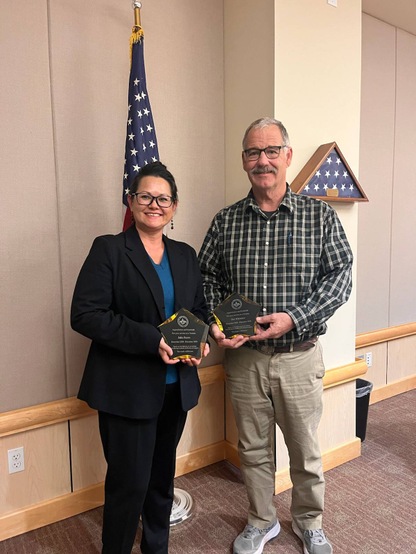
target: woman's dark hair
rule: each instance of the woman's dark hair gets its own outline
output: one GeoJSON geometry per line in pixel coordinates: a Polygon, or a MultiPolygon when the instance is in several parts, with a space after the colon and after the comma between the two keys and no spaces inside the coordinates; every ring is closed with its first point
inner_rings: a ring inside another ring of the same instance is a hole
{"type": "Polygon", "coordinates": [[[159,161],[157,161],[143,166],[133,180],[130,186],[130,194],[136,193],[139,187],[141,179],[147,176],[151,176],[161,178],[168,182],[171,190],[171,195],[174,203],[178,201],[178,193],[176,183],[174,177],[164,164],[159,161]]]}

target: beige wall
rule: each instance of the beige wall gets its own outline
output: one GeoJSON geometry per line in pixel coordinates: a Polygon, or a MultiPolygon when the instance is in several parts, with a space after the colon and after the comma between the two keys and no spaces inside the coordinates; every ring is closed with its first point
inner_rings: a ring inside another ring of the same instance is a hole
{"type": "Polygon", "coordinates": [[[361,153],[360,166],[360,180],[369,198],[369,202],[360,206],[358,225],[359,242],[357,263],[359,284],[357,295],[357,332],[388,327],[389,282],[390,278],[390,248],[391,222],[394,128],[395,78],[395,28],[363,14],[362,87],[362,108],[360,146],[361,153]]]}
{"type": "MultiPolygon", "coordinates": [[[[256,6],[247,0],[183,1],[178,5],[155,0],[141,10],[146,36],[146,68],[161,157],[175,173],[179,183],[181,204],[172,236],[199,246],[213,214],[227,202],[236,201],[249,189],[240,161],[242,132],[250,121],[261,114],[274,114],[286,123],[294,146],[294,161],[288,178],[293,179],[318,145],[335,139],[370,197],[370,204],[336,206],[357,255],[358,332],[416,319],[413,289],[416,260],[407,252],[405,236],[414,236],[414,218],[404,216],[411,208],[407,165],[414,151],[414,80],[415,38],[407,32],[397,31],[398,63],[395,67],[395,28],[364,15],[362,142],[362,161],[358,172],[361,16],[358,1],[340,3],[337,9],[319,1],[280,2],[267,0],[256,6]],[[393,142],[395,190],[392,194],[393,142]],[[399,106],[393,119],[391,105],[399,106]],[[392,78],[397,68],[397,84],[392,78]]],[[[76,394],[88,343],[69,329],[69,306],[75,278],[94,236],[121,229],[120,202],[128,71],[128,39],[133,19],[131,6],[109,0],[33,1],[27,6],[6,2],[0,19],[2,44],[1,71],[5,75],[0,92],[3,109],[0,142],[2,198],[0,240],[1,265],[0,294],[0,411],[6,411],[76,394]],[[23,21],[31,21],[31,31],[21,41],[23,21]]],[[[355,291],[351,301],[332,318],[324,346],[329,367],[351,360],[355,327],[355,291]]],[[[222,357],[215,351],[209,363],[214,363],[222,357]]]]}
{"type": "MultiPolygon", "coordinates": [[[[352,169],[357,173],[360,111],[361,39],[361,1],[343,3],[336,9],[320,1],[300,0],[293,2],[267,1],[261,3],[260,13],[256,14],[259,5],[248,1],[225,0],[225,62],[226,198],[228,204],[244,196],[249,188],[247,177],[241,167],[241,140],[245,129],[252,120],[265,115],[277,117],[287,126],[294,152],[293,165],[289,173],[289,181],[293,179],[320,145],[336,140],[352,169]],[[353,37],[348,41],[337,40],[342,35],[353,37]],[[340,76],[340,60],[342,60],[342,80],[340,76]],[[270,18],[275,22],[270,30],[270,18]],[[265,90],[274,92],[272,98],[265,90]],[[340,81],[349,85],[339,86],[340,81]]],[[[350,382],[324,391],[324,413],[320,427],[320,436],[323,450],[335,451],[342,445],[355,443],[355,384],[350,382]]],[[[328,334],[323,338],[325,362],[328,369],[353,362],[355,355],[355,291],[349,302],[339,310],[330,321],[328,334]]],[[[335,204],[355,253],[357,240],[357,205],[335,204]]],[[[288,456],[281,432],[276,428],[277,487],[280,491],[281,481],[288,483],[288,456]]],[[[231,443],[236,443],[236,430],[228,400],[226,410],[226,438],[231,443]]]]}
{"type": "MultiPolygon", "coordinates": [[[[299,0],[295,2],[276,2],[275,29],[276,50],[275,75],[275,114],[287,124],[294,152],[294,156],[289,176],[291,182],[321,144],[336,141],[354,173],[358,173],[360,109],[361,55],[361,0],[351,0],[347,2],[338,2],[338,9],[320,1],[299,0]],[[349,37],[340,41],[339,37],[349,37]]],[[[322,339],[327,368],[345,364],[354,359],[355,339],[355,286],[350,299],[329,321],[328,332],[322,339]]],[[[359,206],[355,203],[335,203],[331,205],[336,209],[345,229],[354,253],[357,247],[357,219],[359,206]]]]}
{"type": "Polygon", "coordinates": [[[388,23],[393,26],[397,27],[416,35],[416,2],[413,0],[389,0],[362,0],[362,11],[366,14],[388,23]]]}
{"type": "Polygon", "coordinates": [[[416,222],[413,198],[416,183],[414,165],[416,146],[416,113],[415,109],[416,87],[416,35],[397,30],[397,60],[395,118],[395,142],[393,156],[394,161],[392,212],[391,259],[390,313],[389,325],[396,325],[416,320],[416,294],[415,290],[416,276],[416,255],[414,245],[414,238],[416,234],[416,222]]]}
{"type": "MultiPolygon", "coordinates": [[[[295,2],[264,1],[260,7],[247,0],[225,0],[225,38],[226,51],[225,58],[226,193],[227,204],[245,196],[249,188],[248,180],[241,167],[241,141],[244,130],[251,121],[264,115],[274,116],[283,121],[289,132],[294,152],[294,158],[289,174],[290,182],[294,178],[321,144],[336,140],[354,172],[358,172],[361,52],[361,5],[359,0],[339,3],[339,8],[334,8],[321,1],[299,0],[295,2]],[[339,41],[338,36],[350,36],[349,41],[339,41]],[[340,76],[340,60],[342,60],[342,76],[340,76]]],[[[355,320],[355,291],[351,299],[331,320],[328,335],[324,338],[326,363],[329,368],[354,360],[355,320]]],[[[356,248],[357,208],[354,204],[340,206],[335,204],[355,252],[356,248]]]]}
{"type": "MultiPolygon", "coordinates": [[[[129,63],[129,37],[134,20],[131,3],[112,0],[52,0],[35,0],[27,5],[6,2],[1,8],[0,29],[2,46],[0,103],[2,110],[0,141],[2,201],[0,205],[0,306],[0,412],[76,395],[89,343],[69,328],[69,309],[75,279],[94,237],[100,234],[120,232],[122,219],[121,202],[129,63]]],[[[142,8],[147,79],[161,157],[173,172],[178,182],[180,206],[171,237],[189,242],[198,249],[212,216],[224,203],[223,1],[218,0],[208,3],[201,0],[185,0],[175,3],[152,0],[142,8]]]]}
{"type": "Polygon", "coordinates": [[[363,69],[360,150],[360,181],[369,197],[369,203],[360,205],[358,225],[359,241],[357,263],[357,331],[361,333],[416,321],[416,295],[413,288],[416,278],[416,260],[412,240],[416,233],[416,222],[411,197],[414,186],[414,153],[416,149],[416,117],[413,100],[416,96],[416,36],[367,15],[363,14],[363,69]]]}
{"type": "MultiPolygon", "coordinates": [[[[364,17],[363,86],[370,84],[363,97],[362,119],[372,116],[371,125],[360,134],[361,1],[340,2],[336,9],[321,0],[263,1],[256,4],[247,0],[183,0],[178,3],[153,0],[142,8],[142,20],[146,35],[146,71],[161,156],[178,179],[181,205],[171,237],[199,246],[213,214],[225,204],[245,196],[249,186],[240,164],[242,134],[247,125],[259,115],[276,115],[287,125],[295,152],[290,177],[291,181],[320,144],[335,140],[370,198],[370,204],[335,204],[358,259],[357,286],[351,299],[331,320],[329,332],[323,340],[328,369],[354,362],[355,291],[359,290],[358,326],[383,326],[413,315],[414,258],[409,257],[407,236],[414,237],[413,217],[404,217],[413,205],[408,200],[408,172],[388,158],[395,143],[394,160],[411,160],[416,147],[408,138],[414,128],[414,36],[397,31],[398,81],[393,83],[395,29],[364,17]],[[382,195],[368,176],[375,169],[358,161],[363,151],[378,168],[380,156],[385,162],[379,174],[382,195]],[[384,107],[399,97],[400,105],[395,119],[384,107]],[[397,200],[387,175],[393,175],[399,184],[397,200]],[[393,138],[397,121],[406,133],[393,138]],[[386,244],[391,239],[391,259],[385,260],[386,244]]],[[[2,111],[0,141],[2,201],[0,205],[0,413],[75,395],[89,344],[69,329],[69,307],[75,278],[93,239],[97,234],[118,232],[121,227],[121,181],[123,166],[128,70],[128,40],[133,20],[131,3],[114,0],[34,0],[27,5],[3,3],[0,21],[2,87],[0,93],[2,111]]],[[[68,475],[73,471],[75,493],[102,481],[104,469],[95,416],[67,421],[62,422],[3,436],[0,442],[0,516],[30,506],[51,498],[73,503],[68,475]],[[24,445],[29,471],[9,476],[6,467],[7,450],[24,445]],[[60,469],[52,473],[44,457],[60,469]],[[69,427],[71,431],[71,468],[69,464],[69,427]]],[[[202,402],[192,413],[179,448],[179,466],[187,470],[223,458],[224,394],[221,366],[204,372],[202,402]]],[[[325,391],[325,411],[320,430],[323,447],[336,452],[340,441],[354,441],[354,385],[340,380],[341,384],[325,391]]],[[[374,371],[369,375],[378,387],[408,377],[415,365],[413,338],[374,348],[374,371]]],[[[227,438],[235,443],[232,415],[226,405],[227,438]]],[[[222,358],[216,350],[206,365],[222,358]]],[[[283,448],[278,467],[285,469],[283,448]]],[[[82,509],[94,506],[88,498],[82,509]]]]}
{"type": "Polygon", "coordinates": [[[224,30],[225,106],[225,143],[226,161],[225,165],[226,183],[226,204],[230,204],[245,196],[251,187],[242,169],[241,156],[243,134],[248,125],[254,120],[260,117],[273,115],[275,90],[274,75],[275,44],[274,37],[274,18],[275,4],[274,0],[263,0],[259,3],[248,0],[224,0],[224,30]]]}
{"type": "Polygon", "coordinates": [[[0,144],[1,187],[2,195],[0,206],[0,383],[0,411],[66,395],[63,339],[61,277],[54,148],[48,48],[48,16],[45,1],[37,0],[28,5],[5,3],[1,7],[0,30],[2,49],[0,58],[2,81],[0,89],[1,121],[0,144]],[[30,22],[30,33],[21,31],[30,22]]]}

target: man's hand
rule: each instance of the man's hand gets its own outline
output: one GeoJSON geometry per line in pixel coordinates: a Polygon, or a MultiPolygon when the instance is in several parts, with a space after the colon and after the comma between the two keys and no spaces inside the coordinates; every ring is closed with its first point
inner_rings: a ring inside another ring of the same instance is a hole
{"type": "Polygon", "coordinates": [[[289,331],[294,328],[294,323],[290,316],[285,311],[255,318],[258,325],[256,330],[256,334],[250,337],[250,340],[260,340],[275,339],[281,337],[289,331]],[[265,329],[261,327],[266,326],[268,327],[265,329]]]}
{"type": "Polygon", "coordinates": [[[210,328],[210,334],[214,339],[219,347],[224,348],[230,348],[234,349],[238,348],[248,341],[250,337],[239,335],[231,339],[227,339],[224,334],[220,330],[217,324],[212,324],[210,328]]]}

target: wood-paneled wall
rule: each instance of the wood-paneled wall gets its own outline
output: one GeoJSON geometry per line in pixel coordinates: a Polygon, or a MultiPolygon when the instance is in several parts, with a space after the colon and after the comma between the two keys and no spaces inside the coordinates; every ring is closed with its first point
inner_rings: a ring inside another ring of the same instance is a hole
{"type": "MultiPolygon", "coordinates": [[[[57,401],[50,406],[41,406],[0,416],[0,460],[7,460],[7,450],[20,446],[24,447],[26,469],[22,472],[9,475],[5,462],[0,465],[0,497],[6,500],[0,507],[0,540],[70,516],[102,504],[105,467],[99,436],[96,413],[75,399],[64,399],[61,407],[57,401]]],[[[183,436],[178,449],[177,466],[177,476],[225,459],[238,464],[236,451],[237,437],[232,412],[225,396],[224,377],[222,365],[199,369],[202,386],[201,402],[189,415],[183,436]]],[[[355,437],[354,428],[355,407],[354,380],[366,371],[365,362],[357,361],[349,365],[328,371],[324,381],[325,390],[324,395],[325,410],[320,429],[323,441],[325,467],[329,468],[344,462],[360,454],[360,445],[355,437]]],[[[276,483],[276,493],[290,486],[286,461],[279,453],[276,483]]]]}
{"type": "MultiPolygon", "coordinates": [[[[85,403],[71,398],[0,415],[0,540],[101,505],[103,501],[103,484],[105,465],[98,433],[97,416],[85,403]],[[25,454],[25,471],[8,475],[7,451],[23,445],[25,454]]],[[[357,359],[354,363],[328,370],[324,379],[324,410],[319,433],[325,471],[360,455],[360,442],[355,436],[355,379],[361,377],[374,383],[371,403],[416,387],[416,323],[357,336],[357,359]],[[372,353],[373,366],[367,369],[364,359],[359,359],[368,352],[372,353]]],[[[237,436],[232,410],[225,391],[222,364],[199,369],[202,391],[199,405],[190,412],[183,436],[178,448],[177,476],[225,459],[238,465],[237,436]]],[[[290,487],[287,452],[281,433],[277,428],[276,455],[276,494],[290,487]]]]}
{"type": "Polygon", "coordinates": [[[357,348],[356,355],[365,359],[367,354],[371,354],[372,364],[364,378],[373,384],[373,390],[371,394],[371,403],[379,401],[412,389],[416,387],[416,323],[411,323],[358,335],[356,341],[357,348]]]}

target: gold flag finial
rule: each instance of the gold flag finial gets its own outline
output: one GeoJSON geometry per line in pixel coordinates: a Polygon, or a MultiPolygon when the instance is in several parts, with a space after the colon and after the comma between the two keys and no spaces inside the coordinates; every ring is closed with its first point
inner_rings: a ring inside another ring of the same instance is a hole
{"type": "Polygon", "coordinates": [[[134,15],[135,19],[135,23],[134,27],[139,28],[141,28],[140,13],[140,9],[142,6],[141,2],[136,0],[133,1],[134,15]]]}
{"type": "Polygon", "coordinates": [[[132,33],[130,39],[130,58],[131,60],[133,44],[139,42],[144,35],[141,25],[140,13],[140,9],[142,5],[140,1],[135,0],[133,1],[134,15],[134,25],[132,29],[132,33]]]}

